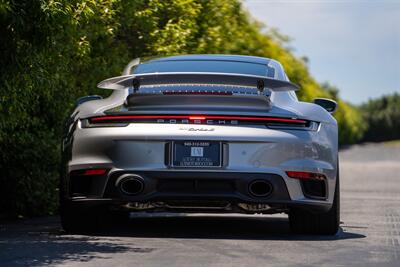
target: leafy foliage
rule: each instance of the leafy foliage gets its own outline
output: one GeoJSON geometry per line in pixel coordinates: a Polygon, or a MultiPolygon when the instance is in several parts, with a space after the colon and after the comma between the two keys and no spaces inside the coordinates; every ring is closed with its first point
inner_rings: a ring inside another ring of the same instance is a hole
{"type": "Polygon", "coordinates": [[[361,110],[363,111],[363,116],[367,123],[368,127],[366,132],[363,138],[364,141],[382,141],[389,140],[400,139],[400,94],[396,93],[392,95],[384,96],[380,98],[372,100],[361,106],[361,110]]]}
{"type": "MultiPolygon", "coordinates": [[[[0,56],[1,60],[0,69],[0,213],[8,212],[12,216],[50,213],[56,210],[58,166],[63,122],[78,97],[90,94],[107,94],[95,88],[98,81],[111,76],[118,75],[129,60],[141,56],[199,53],[224,53],[264,56],[276,59],[284,65],[291,80],[303,87],[298,96],[306,102],[316,97],[330,97],[331,93],[312,78],[303,59],[296,58],[286,47],[288,38],[273,30],[266,31],[262,25],[252,20],[242,7],[239,0],[135,0],[129,1],[113,0],[0,0],[0,56]]],[[[357,141],[360,137],[361,122],[359,114],[354,108],[339,100],[341,108],[337,115],[341,131],[340,139],[342,143],[357,141]]]]}

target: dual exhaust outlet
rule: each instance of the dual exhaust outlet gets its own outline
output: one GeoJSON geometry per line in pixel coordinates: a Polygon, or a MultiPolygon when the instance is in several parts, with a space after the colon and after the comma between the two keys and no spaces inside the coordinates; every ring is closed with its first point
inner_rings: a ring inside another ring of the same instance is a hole
{"type": "Polygon", "coordinates": [[[116,182],[116,185],[123,194],[132,196],[140,194],[144,189],[144,180],[141,176],[134,174],[124,174],[119,177],[116,182]]]}
{"type": "Polygon", "coordinates": [[[254,197],[266,197],[270,195],[272,193],[273,189],[273,188],[270,182],[263,180],[255,180],[251,182],[250,182],[248,186],[248,190],[251,196],[252,195],[254,197]]]}
{"type": "MultiPolygon", "coordinates": [[[[116,182],[116,185],[123,194],[131,196],[137,195],[143,192],[145,186],[144,180],[140,175],[134,174],[124,174],[119,177],[116,182]]],[[[268,181],[262,180],[254,180],[249,183],[248,187],[248,191],[251,196],[259,198],[260,197],[266,197],[272,193],[273,189],[272,185],[268,181]]]]}

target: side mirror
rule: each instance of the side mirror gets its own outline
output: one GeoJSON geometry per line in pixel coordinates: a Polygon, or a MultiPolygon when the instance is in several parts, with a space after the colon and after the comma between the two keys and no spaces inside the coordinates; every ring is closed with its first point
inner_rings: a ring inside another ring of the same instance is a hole
{"type": "Polygon", "coordinates": [[[98,95],[92,95],[90,96],[86,96],[78,98],[78,100],[76,102],[76,106],[78,106],[86,102],[94,100],[98,100],[103,99],[103,97],[98,95]]]}
{"type": "Polygon", "coordinates": [[[318,105],[322,107],[330,113],[332,114],[337,110],[337,106],[338,106],[336,102],[330,99],[322,98],[315,98],[313,102],[318,105]]]}

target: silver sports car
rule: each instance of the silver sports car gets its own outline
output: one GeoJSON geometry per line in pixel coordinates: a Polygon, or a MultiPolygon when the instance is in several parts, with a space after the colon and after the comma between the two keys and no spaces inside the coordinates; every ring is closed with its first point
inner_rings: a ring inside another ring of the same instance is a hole
{"type": "Polygon", "coordinates": [[[115,220],[121,215],[133,213],[184,212],[268,214],[287,213],[293,233],[333,235],[338,231],[339,222],[338,126],[331,114],[336,110],[336,102],[326,99],[316,99],[313,103],[299,102],[294,92],[300,88],[289,81],[280,63],[272,59],[248,56],[226,55],[189,55],[133,60],[125,69],[122,75],[99,82],[98,87],[113,90],[111,95],[103,100],[100,96],[87,96],[79,99],[75,110],[68,120],[63,143],[63,160],[60,184],[60,211],[63,228],[70,233],[92,229],[103,219],[115,220]]]}

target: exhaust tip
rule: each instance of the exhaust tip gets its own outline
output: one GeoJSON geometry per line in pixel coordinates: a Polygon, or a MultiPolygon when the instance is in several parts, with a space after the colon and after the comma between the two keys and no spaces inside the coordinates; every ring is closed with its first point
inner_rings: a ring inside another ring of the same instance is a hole
{"type": "Polygon", "coordinates": [[[138,175],[126,174],[128,175],[122,175],[117,181],[117,186],[122,193],[128,195],[137,195],[141,193],[143,191],[144,187],[144,181],[142,177],[138,175]]]}
{"type": "Polygon", "coordinates": [[[261,180],[255,180],[250,183],[248,189],[250,194],[255,197],[265,197],[271,194],[273,189],[272,185],[267,181],[261,180]]]}

